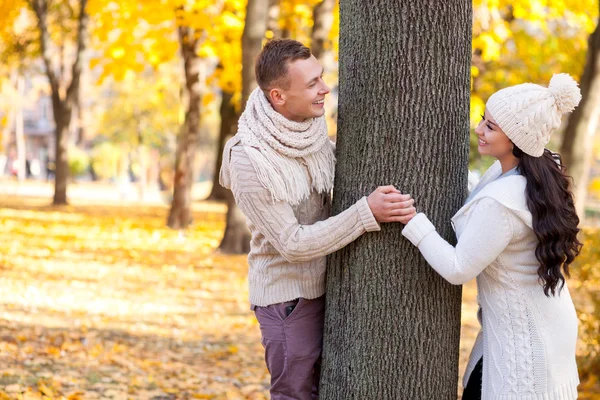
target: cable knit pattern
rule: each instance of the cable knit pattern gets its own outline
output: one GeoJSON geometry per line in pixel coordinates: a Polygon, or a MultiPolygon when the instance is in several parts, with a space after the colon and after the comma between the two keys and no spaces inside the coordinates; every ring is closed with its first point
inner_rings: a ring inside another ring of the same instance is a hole
{"type": "Polygon", "coordinates": [[[246,217],[252,236],[251,247],[249,255],[249,294],[251,303],[258,306],[265,306],[280,303],[301,297],[309,299],[317,298],[325,293],[325,255],[335,252],[368,231],[378,231],[380,228],[369,207],[366,197],[361,198],[358,202],[337,216],[330,217],[330,202],[329,195],[312,191],[309,198],[294,206],[284,201],[273,201],[271,194],[261,183],[254,166],[241,143],[232,147],[230,157],[232,191],[238,205],[246,217]]]}
{"type": "MultiPolygon", "coordinates": [[[[260,183],[269,191],[273,201],[285,201],[295,206],[308,198],[314,189],[319,193],[329,193],[333,187],[335,159],[334,146],[328,137],[325,117],[307,119],[301,123],[289,120],[274,110],[260,88],[256,88],[251,94],[239,122],[237,134],[225,145],[224,154],[229,154],[232,147],[241,142],[256,171],[260,183]]],[[[231,170],[228,156],[224,158],[220,173],[220,184],[228,189],[231,185],[231,170]]]]}
{"type": "Polygon", "coordinates": [[[488,100],[486,107],[507,136],[523,151],[531,156],[538,157],[542,155],[553,131],[560,127],[562,114],[572,111],[578,104],[581,98],[581,94],[576,82],[567,74],[554,74],[548,88],[530,83],[526,83],[505,88],[494,93],[488,100]]]}
{"type": "Polygon", "coordinates": [[[478,314],[482,327],[474,346],[463,381],[465,386],[477,362],[483,356],[482,398],[486,400],[576,400],[579,381],[575,357],[578,321],[567,285],[557,297],[545,297],[537,275],[538,262],[535,256],[537,240],[533,231],[531,214],[527,209],[525,193],[526,179],[518,175],[498,178],[502,170],[497,162],[486,173],[476,189],[480,189],[469,202],[462,207],[452,219],[459,240],[455,248],[440,237],[424,214],[417,215],[403,230],[403,235],[416,245],[430,265],[445,279],[454,284],[463,284],[476,276],[480,310],[478,314]]]}

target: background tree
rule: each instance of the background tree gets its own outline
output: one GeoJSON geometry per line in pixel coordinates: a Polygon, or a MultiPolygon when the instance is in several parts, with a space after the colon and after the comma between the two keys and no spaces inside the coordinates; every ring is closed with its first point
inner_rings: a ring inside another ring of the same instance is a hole
{"type": "Polygon", "coordinates": [[[334,22],[334,13],[336,2],[336,0],[323,0],[314,7],[313,14],[313,25],[311,35],[311,41],[310,45],[312,54],[319,60],[322,60],[324,54],[328,47],[330,47],[328,41],[330,32],[334,22]]]}
{"type": "MultiPolygon", "coordinates": [[[[272,36],[273,32],[266,29],[274,24],[269,18],[279,17],[280,26],[286,35],[308,43],[310,38],[310,26],[312,15],[312,8],[317,1],[307,3],[294,0],[282,0],[279,5],[283,14],[275,13],[269,15],[269,10],[275,6],[274,1],[260,0],[249,0],[247,4],[247,11],[242,40],[243,65],[242,70],[242,86],[241,95],[243,108],[248,97],[256,85],[254,66],[255,57],[261,50],[263,41],[266,36],[272,36]]],[[[243,253],[249,250],[249,235],[244,216],[238,208],[230,192],[226,190],[224,194],[228,205],[227,222],[225,233],[219,249],[226,253],[243,253]]],[[[319,28],[312,30],[313,36],[322,43],[320,50],[321,56],[325,42],[333,24],[333,20],[329,21],[326,14],[334,12],[329,6],[330,0],[326,0],[326,4],[315,14],[319,16],[319,28]]],[[[225,142],[224,135],[230,134],[236,128],[222,122],[219,144],[219,152],[222,153],[222,147],[225,142]]],[[[227,107],[227,103],[222,103],[221,108],[222,121],[237,121],[239,114],[232,118],[231,109],[227,107]]],[[[220,157],[217,161],[216,175],[220,167],[220,157]]],[[[214,198],[213,193],[210,198],[214,198]]]]}
{"type": "Polygon", "coordinates": [[[240,113],[242,97],[242,71],[239,67],[242,63],[242,36],[244,31],[246,10],[239,8],[240,2],[233,0],[225,2],[224,9],[219,18],[219,23],[214,25],[210,35],[210,46],[220,58],[219,63],[211,79],[217,83],[217,88],[221,90],[221,102],[219,110],[220,120],[220,125],[216,149],[216,154],[213,175],[213,185],[207,200],[220,201],[227,201],[228,190],[222,187],[219,182],[219,173],[222,162],[223,151],[226,141],[235,134],[240,113]]]}
{"type": "MultiPolygon", "coordinates": [[[[453,236],[449,220],[465,199],[467,183],[469,119],[469,71],[471,56],[471,2],[403,1],[368,3],[357,0],[340,0],[340,82],[339,127],[333,213],[339,213],[379,185],[394,184],[403,192],[413,194],[419,210],[427,213],[443,236],[450,240],[453,236]]],[[[382,226],[382,233],[366,235],[328,258],[327,271],[327,307],[321,388],[323,399],[456,399],[457,390],[461,297],[461,288],[447,283],[428,266],[415,247],[402,238],[400,224],[382,226]]]]}
{"type": "Polygon", "coordinates": [[[186,229],[191,221],[191,207],[192,203],[191,190],[195,177],[194,165],[200,139],[201,109],[203,97],[206,93],[206,74],[202,73],[206,66],[206,58],[211,54],[204,46],[207,41],[207,34],[214,18],[222,11],[221,3],[212,1],[185,3],[175,0],[165,2],[158,0],[143,2],[128,0],[102,8],[102,0],[98,0],[97,6],[101,22],[98,27],[98,33],[108,44],[105,48],[105,54],[109,55],[108,62],[102,59],[104,72],[101,79],[112,75],[119,81],[130,71],[140,72],[144,70],[146,61],[154,68],[173,60],[178,51],[183,64],[182,95],[185,105],[185,109],[177,140],[173,184],[173,197],[166,225],[174,229],[186,229]]]}
{"type": "Polygon", "coordinates": [[[178,136],[175,162],[175,166],[173,198],[167,222],[168,226],[174,229],[186,229],[192,220],[191,215],[192,198],[191,190],[194,179],[194,162],[199,140],[200,130],[200,119],[201,89],[199,76],[201,60],[197,53],[197,49],[201,34],[195,28],[180,23],[177,28],[179,37],[180,49],[184,64],[185,82],[185,90],[187,105],[184,123],[178,136]]]}
{"type": "Polygon", "coordinates": [[[89,17],[86,8],[88,0],[67,0],[52,2],[45,0],[25,0],[26,4],[34,13],[39,36],[38,37],[42,58],[51,89],[52,106],[55,125],[55,186],[53,204],[67,204],[67,186],[69,174],[68,153],[69,131],[73,110],[79,107],[79,93],[81,77],[83,70],[83,54],[87,46],[88,24],[89,17]],[[64,53],[72,48],[74,54],[70,58],[64,53]],[[71,63],[67,60],[72,58],[71,63]]]}
{"type": "Polygon", "coordinates": [[[577,211],[581,221],[585,220],[585,204],[594,148],[594,138],[597,133],[600,120],[600,16],[599,22],[595,30],[590,36],[588,43],[587,59],[580,82],[582,94],[582,101],[569,118],[561,146],[561,154],[563,158],[563,163],[568,167],[568,174],[574,178],[575,195],[577,211]]]}
{"type": "MultiPolygon", "coordinates": [[[[246,17],[242,39],[242,57],[243,61],[242,76],[242,108],[243,110],[250,94],[257,86],[254,66],[254,62],[262,47],[262,42],[265,36],[267,25],[269,0],[248,0],[246,11],[246,17]]],[[[219,248],[223,253],[245,253],[249,251],[250,238],[250,234],[247,227],[245,217],[235,202],[232,193],[228,190],[227,199],[228,210],[226,220],[226,229],[219,248]]]]}
{"type": "Polygon", "coordinates": [[[96,141],[101,148],[94,151],[94,174],[101,178],[115,178],[131,169],[138,181],[141,200],[147,188],[152,184],[158,183],[159,164],[150,162],[150,155],[155,154],[171,159],[171,166],[174,162],[172,143],[176,141],[176,130],[179,124],[180,96],[178,87],[171,83],[177,80],[180,68],[165,63],[154,70],[149,70],[137,75],[129,73],[116,85],[113,81],[109,86],[110,106],[101,113],[99,127],[101,134],[96,141]],[[126,150],[117,159],[124,158],[126,168],[122,171],[118,168],[109,167],[115,156],[106,150],[107,146],[117,150],[126,150]]]}
{"type": "Polygon", "coordinates": [[[282,38],[288,38],[297,40],[307,45],[310,44],[311,33],[314,22],[313,18],[315,6],[323,0],[280,0],[279,5],[279,20],[280,34],[282,38]]]}
{"type": "MultiPolygon", "coordinates": [[[[23,4],[9,2],[10,8],[3,9],[3,18],[0,24],[0,56],[4,62],[0,70],[1,83],[3,87],[3,92],[8,98],[3,107],[7,111],[6,120],[6,133],[9,137],[14,126],[17,158],[17,176],[20,181],[26,179],[26,156],[24,127],[25,85],[25,75],[29,72],[36,73],[35,60],[39,55],[39,47],[36,33],[31,25],[27,23],[28,16],[23,4]]],[[[5,141],[9,142],[10,138],[6,136],[5,141]]]]}
{"type": "MultiPolygon", "coordinates": [[[[589,34],[594,30],[598,16],[598,0],[568,0],[545,2],[518,0],[514,1],[496,1],[474,0],[473,48],[471,98],[471,127],[474,129],[484,111],[485,103],[491,94],[504,87],[525,82],[531,82],[547,85],[553,74],[559,72],[569,73],[578,80],[584,68],[589,34]]],[[[478,153],[476,135],[471,135],[471,165],[473,169],[483,170],[493,162],[489,157],[482,159],[478,153]]],[[[557,141],[549,144],[551,148],[558,149],[557,141]]]]}
{"type": "MultiPolygon", "coordinates": [[[[223,148],[228,138],[235,134],[242,104],[242,79],[239,66],[244,64],[241,55],[241,43],[244,26],[245,10],[238,10],[239,2],[234,0],[226,1],[218,23],[213,25],[208,36],[210,44],[216,55],[220,54],[220,62],[212,78],[217,82],[221,92],[220,121],[221,121],[218,139],[212,190],[207,200],[225,201],[228,193],[219,183],[219,172],[222,160],[223,148]]],[[[315,2],[306,3],[287,0],[270,0],[266,10],[267,14],[266,32],[261,40],[281,37],[281,29],[287,30],[289,36],[293,36],[303,40],[308,44],[313,40],[319,43],[315,55],[319,58],[325,54],[325,50],[330,50],[333,46],[333,41],[330,35],[336,17],[334,12],[335,0],[326,0],[317,4],[311,15],[309,6],[315,2]],[[281,13],[282,7],[284,11],[283,17],[281,13]]],[[[254,60],[245,60],[253,64],[254,60]]],[[[255,79],[251,77],[250,82],[255,79]]]]}
{"type": "Polygon", "coordinates": [[[217,150],[214,167],[212,188],[207,200],[216,201],[222,201],[227,200],[227,194],[228,190],[222,187],[219,182],[219,172],[221,167],[223,156],[223,149],[228,139],[234,135],[237,130],[237,123],[239,118],[239,114],[236,109],[235,104],[233,104],[233,96],[231,92],[223,90],[221,94],[221,103],[219,112],[220,116],[220,129],[217,144],[217,150]]]}

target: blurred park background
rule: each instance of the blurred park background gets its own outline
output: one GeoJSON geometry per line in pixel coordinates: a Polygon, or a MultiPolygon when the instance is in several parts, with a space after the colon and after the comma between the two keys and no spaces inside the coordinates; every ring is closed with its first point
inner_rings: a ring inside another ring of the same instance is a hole
{"type": "MultiPolygon", "coordinates": [[[[246,259],[248,240],[245,224],[227,192],[214,183],[224,142],[234,132],[245,99],[254,86],[253,59],[265,40],[276,37],[295,38],[310,46],[325,68],[324,80],[333,90],[326,100],[327,122],[332,139],[336,138],[338,66],[339,4],[333,0],[0,0],[0,294],[0,399],[58,398],[223,399],[267,399],[269,377],[264,364],[259,329],[247,302],[246,259]]],[[[546,85],[553,73],[567,72],[580,81],[585,100],[548,147],[561,153],[575,181],[585,247],[572,270],[570,285],[580,317],[579,361],[582,399],[600,399],[600,134],[600,57],[599,4],[597,0],[474,0],[471,78],[471,128],[477,125],[489,95],[505,86],[529,81],[546,85]]],[[[461,350],[461,374],[477,331],[475,289],[472,282],[464,287],[461,350]]],[[[475,179],[492,161],[478,156],[475,135],[471,136],[470,170],[475,179]]]]}

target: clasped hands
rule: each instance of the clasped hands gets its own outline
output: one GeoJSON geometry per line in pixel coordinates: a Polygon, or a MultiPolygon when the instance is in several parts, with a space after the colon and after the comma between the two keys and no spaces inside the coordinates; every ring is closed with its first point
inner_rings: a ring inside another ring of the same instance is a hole
{"type": "Polygon", "coordinates": [[[403,194],[393,186],[388,186],[381,186],[376,189],[368,196],[367,201],[370,208],[376,220],[380,223],[395,222],[399,222],[406,225],[416,214],[416,209],[414,206],[414,200],[410,194],[403,194]]]}

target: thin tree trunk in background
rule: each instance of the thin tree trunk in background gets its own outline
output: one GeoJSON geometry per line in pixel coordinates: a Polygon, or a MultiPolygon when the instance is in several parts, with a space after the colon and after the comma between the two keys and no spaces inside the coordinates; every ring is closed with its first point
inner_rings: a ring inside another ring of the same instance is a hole
{"type": "Polygon", "coordinates": [[[24,116],[23,111],[25,91],[24,84],[24,80],[22,76],[18,74],[16,85],[18,99],[15,112],[15,138],[17,154],[17,176],[19,181],[24,181],[26,177],[26,146],[24,130],[24,116]]]}
{"type": "Polygon", "coordinates": [[[80,123],[78,117],[79,114],[76,105],[72,110],[72,114],[70,122],[69,131],[69,139],[70,145],[75,145],[79,142],[78,138],[79,134],[78,133],[80,125],[80,123]]]}
{"type": "Polygon", "coordinates": [[[217,155],[213,177],[213,184],[211,192],[207,199],[213,201],[223,201],[227,199],[227,192],[228,190],[222,187],[219,182],[219,172],[221,167],[223,156],[223,152],[226,141],[234,134],[237,128],[237,122],[239,117],[235,110],[234,106],[231,102],[232,94],[223,90],[220,111],[221,122],[219,137],[217,147],[217,155]]]}
{"type": "Polygon", "coordinates": [[[148,186],[147,171],[148,168],[146,146],[142,145],[137,145],[137,152],[139,163],[140,172],[139,175],[138,189],[139,197],[139,201],[144,201],[146,191],[148,186]]]}
{"type": "Polygon", "coordinates": [[[148,172],[147,151],[144,141],[144,137],[143,133],[146,124],[143,121],[143,116],[138,117],[137,132],[138,138],[137,154],[139,162],[139,170],[140,168],[139,177],[138,187],[139,193],[139,200],[142,201],[144,200],[146,191],[148,186],[148,172]]]}
{"type": "Polygon", "coordinates": [[[50,5],[48,0],[27,0],[27,3],[36,16],[38,28],[40,33],[40,46],[46,74],[50,84],[54,118],[55,122],[55,189],[53,201],[55,205],[67,204],[67,186],[69,175],[68,155],[69,129],[73,109],[78,107],[80,85],[83,68],[83,54],[87,47],[87,38],[89,23],[89,16],[86,10],[87,0],[79,0],[78,20],[75,59],[71,67],[71,80],[69,84],[62,82],[63,74],[58,77],[55,73],[55,68],[52,61],[53,57],[52,39],[48,27],[49,9],[50,5]],[[61,88],[67,88],[63,97],[61,88]]]}
{"type": "Polygon", "coordinates": [[[244,254],[249,252],[251,236],[247,226],[245,217],[235,202],[232,192],[228,190],[226,193],[226,199],[228,207],[226,218],[226,227],[223,238],[219,247],[220,251],[225,254],[244,254]]]}
{"type": "Polygon", "coordinates": [[[78,102],[77,112],[76,115],[78,123],[78,128],[76,132],[76,145],[80,146],[84,144],[86,137],[86,127],[84,123],[84,119],[83,106],[80,98],[78,102]]]}
{"type": "Polygon", "coordinates": [[[281,38],[281,27],[279,26],[280,8],[280,4],[281,0],[270,0],[269,2],[267,26],[267,30],[270,30],[273,34],[273,38],[281,38]]]}
{"type": "Polygon", "coordinates": [[[194,178],[194,162],[200,134],[200,109],[201,99],[199,75],[201,60],[196,51],[197,40],[194,36],[194,30],[188,27],[180,26],[178,30],[181,53],[184,63],[185,87],[188,100],[184,123],[180,131],[177,141],[173,195],[172,203],[167,222],[168,227],[175,229],[186,229],[192,221],[192,213],[191,208],[192,204],[191,191],[194,178]]]}
{"type": "Polygon", "coordinates": [[[255,72],[255,59],[260,52],[267,27],[269,0],[248,0],[246,13],[246,18],[244,30],[242,37],[242,60],[243,64],[242,71],[242,98],[241,109],[243,110],[250,94],[257,87],[255,72]]]}
{"type": "MultiPolygon", "coordinates": [[[[360,0],[341,0],[339,129],[333,205],[334,213],[338,214],[380,185],[394,185],[403,192],[414,196],[418,210],[426,213],[442,236],[454,240],[450,219],[464,201],[467,192],[472,4],[468,0],[445,2],[435,0],[378,2],[374,4],[360,0]]],[[[328,258],[325,326],[321,400],[457,399],[461,302],[461,287],[449,284],[430,267],[412,244],[401,236],[401,224],[385,224],[380,233],[367,234],[328,258]]]]}
{"type": "Polygon", "coordinates": [[[55,151],[55,169],[54,173],[55,177],[55,190],[53,204],[67,204],[67,185],[70,173],[68,162],[68,149],[69,135],[68,128],[71,111],[59,106],[55,107],[54,116],[55,120],[56,130],[55,134],[56,138],[55,151]]]}
{"type": "MultiPolygon", "coordinates": [[[[207,199],[217,201],[227,200],[227,190],[222,187],[219,183],[219,174],[222,162],[223,152],[225,144],[229,137],[235,134],[237,130],[237,123],[240,115],[235,111],[235,107],[231,102],[233,95],[232,93],[223,92],[221,105],[220,109],[221,123],[218,144],[218,149],[213,178],[213,184],[211,192],[207,199]]],[[[279,18],[280,10],[280,0],[269,0],[267,15],[266,30],[273,32],[273,37],[276,38],[280,36],[279,18]]],[[[255,81],[255,77],[250,76],[245,78],[255,81]]],[[[254,42],[251,47],[255,47],[254,42]]],[[[252,64],[252,71],[254,65],[252,64]]]]}
{"type": "MultiPolygon", "coordinates": [[[[0,176],[2,176],[10,166],[8,165],[9,160],[8,157],[10,153],[9,145],[12,140],[12,133],[13,125],[15,120],[15,116],[16,110],[12,108],[8,110],[7,115],[6,125],[3,126],[2,133],[2,149],[4,153],[4,158],[0,157],[0,176]]],[[[0,88],[2,88],[1,84],[0,88]]]]}
{"type": "Polygon", "coordinates": [[[598,130],[600,119],[600,19],[599,24],[589,38],[586,63],[580,84],[582,95],[582,99],[579,105],[570,116],[563,138],[561,153],[563,163],[567,168],[567,173],[573,177],[577,212],[582,223],[585,218],[585,203],[587,195],[587,188],[593,156],[594,138],[598,130]]]}
{"type": "Polygon", "coordinates": [[[313,9],[313,19],[314,23],[311,35],[311,52],[317,59],[321,61],[325,52],[325,44],[327,43],[329,34],[333,24],[333,12],[336,0],[323,0],[313,9]]]}
{"type": "MultiPolygon", "coordinates": [[[[269,0],[248,0],[247,7],[245,26],[242,38],[242,57],[243,61],[242,78],[242,111],[250,94],[256,86],[255,65],[255,59],[262,47],[262,40],[264,39],[267,25],[269,0]]],[[[233,195],[228,191],[227,197],[228,211],[227,215],[226,230],[219,248],[223,253],[243,253],[248,251],[251,236],[246,224],[245,219],[234,200],[233,195]]]]}

